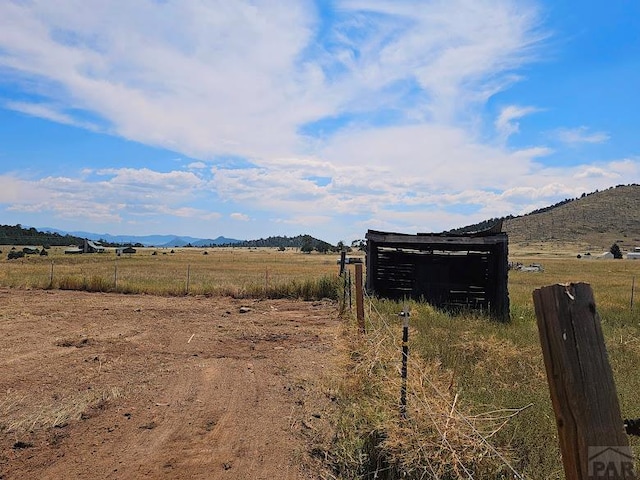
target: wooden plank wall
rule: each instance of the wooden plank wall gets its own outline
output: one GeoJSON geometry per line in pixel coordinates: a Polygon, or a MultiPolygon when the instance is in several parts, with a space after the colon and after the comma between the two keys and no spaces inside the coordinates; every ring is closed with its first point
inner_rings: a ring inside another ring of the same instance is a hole
{"type": "Polygon", "coordinates": [[[412,238],[408,237],[402,245],[395,236],[393,243],[368,238],[367,271],[367,290],[380,297],[394,299],[411,298],[425,301],[437,307],[453,311],[465,309],[480,310],[503,320],[508,320],[509,306],[507,286],[507,249],[506,236],[501,236],[505,241],[477,241],[472,245],[465,236],[459,243],[455,243],[455,239],[438,237],[435,244],[428,243],[428,239],[422,236],[417,243],[411,243],[412,238]]]}

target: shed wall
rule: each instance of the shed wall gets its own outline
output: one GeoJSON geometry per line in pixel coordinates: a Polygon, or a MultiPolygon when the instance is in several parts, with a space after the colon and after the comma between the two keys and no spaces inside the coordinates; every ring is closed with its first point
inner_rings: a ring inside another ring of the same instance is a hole
{"type": "Polygon", "coordinates": [[[470,309],[483,311],[503,320],[509,319],[509,303],[507,287],[507,258],[508,250],[506,233],[482,237],[429,235],[416,236],[368,231],[367,236],[368,243],[367,264],[367,288],[369,292],[380,297],[394,299],[411,298],[425,301],[437,307],[452,310],[470,309]]]}

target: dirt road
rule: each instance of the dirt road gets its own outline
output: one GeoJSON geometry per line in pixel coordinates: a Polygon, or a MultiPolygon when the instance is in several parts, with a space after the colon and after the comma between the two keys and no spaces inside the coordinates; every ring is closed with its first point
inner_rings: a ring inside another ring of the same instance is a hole
{"type": "Polygon", "coordinates": [[[337,363],[336,346],[339,328],[335,305],[328,302],[260,301],[197,297],[164,297],[59,291],[21,291],[0,288],[0,479],[136,479],[140,478],[203,479],[301,479],[322,477],[322,464],[310,454],[315,445],[325,443],[332,433],[331,420],[335,405],[331,381],[337,363]]]}

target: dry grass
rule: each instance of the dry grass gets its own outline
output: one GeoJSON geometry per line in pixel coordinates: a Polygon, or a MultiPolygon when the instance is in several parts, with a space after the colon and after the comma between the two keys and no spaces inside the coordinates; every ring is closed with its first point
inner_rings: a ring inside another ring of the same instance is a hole
{"type": "Polygon", "coordinates": [[[120,388],[113,387],[98,391],[93,390],[80,392],[68,397],[56,399],[50,403],[44,404],[37,403],[34,396],[19,395],[8,391],[0,400],[0,431],[19,438],[24,434],[38,430],[64,426],[70,421],[91,417],[93,411],[101,409],[106,402],[119,398],[121,394],[120,388]]]}
{"type": "MultiPolygon", "coordinates": [[[[336,467],[342,478],[500,478],[500,475],[512,476],[511,447],[493,443],[493,438],[510,420],[530,406],[526,405],[516,408],[488,408],[482,411],[473,412],[460,402],[461,396],[453,370],[446,368],[436,359],[427,360],[417,352],[410,352],[408,365],[407,396],[407,419],[401,417],[399,401],[401,386],[401,347],[402,327],[397,315],[400,306],[392,302],[374,301],[369,312],[366,337],[360,339],[351,351],[350,371],[342,390],[346,407],[341,420],[334,451],[336,467]]],[[[420,333],[413,327],[409,336],[415,339],[420,333]]]]}
{"type": "MultiPolygon", "coordinates": [[[[640,417],[639,380],[640,361],[640,262],[621,260],[583,260],[546,254],[533,257],[519,251],[517,260],[542,262],[545,268],[543,273],[510,272],[509,285],[512,321],[504,325],[475,314],[449,315],[424,304],[412,303],[407,422],[400,419],[398,404],[400,392],[401,322],[397,315],[402,308],[399,303],[372,299],[367,311],[367,337],[352,346],[349,381],[341,389],[345,407],[334,452],[339,478],[459,478],[492,479],[515,478],[563,479],[563,472],[555,424],[541,352],[532,298],[532,290],[549,284],[584,281],[591,284],[600,315],[623,414],[627,419],[640,417]],[[636,305],[633,312],[630,307],[632,277],[636,279],[636,305]]],[[[632,444],[638,445],[637,438],[631,438],[632,444]]]]}
{"type": "MultiPolygon", "coordinates": [[[[53,247],[47,257],[31,256],[21,259],[0,261],[0,285],[15,288],[44,288],[130,293],[147,293],[161,295],[220,295],[238,297],[264,297],[277,298],[286,297],[315,298],[328,292],[335,284],[327,285],[327,278],[336,276],[338,255],[305,254],[291,250],[281,252],[276,249],[241,249],[227,248],[205,249],[139,249],[137,254],[116,257],[114,253],[83,255],[64,255],[61,247],[53,247]]],[[[335,292],[329,296],[335,299],[335,292]]]]}

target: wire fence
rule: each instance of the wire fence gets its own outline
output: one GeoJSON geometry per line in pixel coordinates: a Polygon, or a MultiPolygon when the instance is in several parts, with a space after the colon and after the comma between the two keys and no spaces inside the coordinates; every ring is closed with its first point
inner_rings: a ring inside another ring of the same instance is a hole
{"type": "Polygon", "coordinates": [[[338,281],[328,268],[305,269],[288,268],[285,262],[273,263],[226,262],[222,263],[197,261],[192,264],[184,261],[169,262],[131,259],[106,260],[97,257],[95,261],[18,261],[14,260],[0,263],[0,286],[14,288],[58,289],[126,293],[142,293],[162,295],[219,295],[239,297],[298,298],[312,299],[319,298],[337,299],[338,281]]]}
{"type": "MultiPolygon", "coordinates": [[[[504,473],[515,479],[523,479],[509,458],[507,449],[494,446],[491,440],[510,420],[532,406],[528,405],[519,408],[497,409],[473,415],[464,412],[460,407],[460,394],[452,391],[450,378],[433,362],[426,362],[418,355],[409,355],[403,337],[402,321],[398,321],[398,317],[408,320],[410,315],[393,317],[380,311],[376,299],[366,297],[367,317],[367,331],[360,349],[359,361],[355,368],[356,372],[371,383],[369,387],[380,394],[379,399],[372,399],[376,409],[385,411],[384,420],[374,428],[383,431],[378,448],[382,450],[387,462],[375,462],[375,470],[366,472],[368,478],[395,478],[398,474],[408,478],[482,478],[488,471],[504,473]],[[402,379],[403,361],[406,362],[407,373],[406,384],[402,379]]],[[[411,322],[428,321],[428,318],[412,318],[411,322]]],[[[412,336],[416,332],[409,326],[412,336]]]]}

